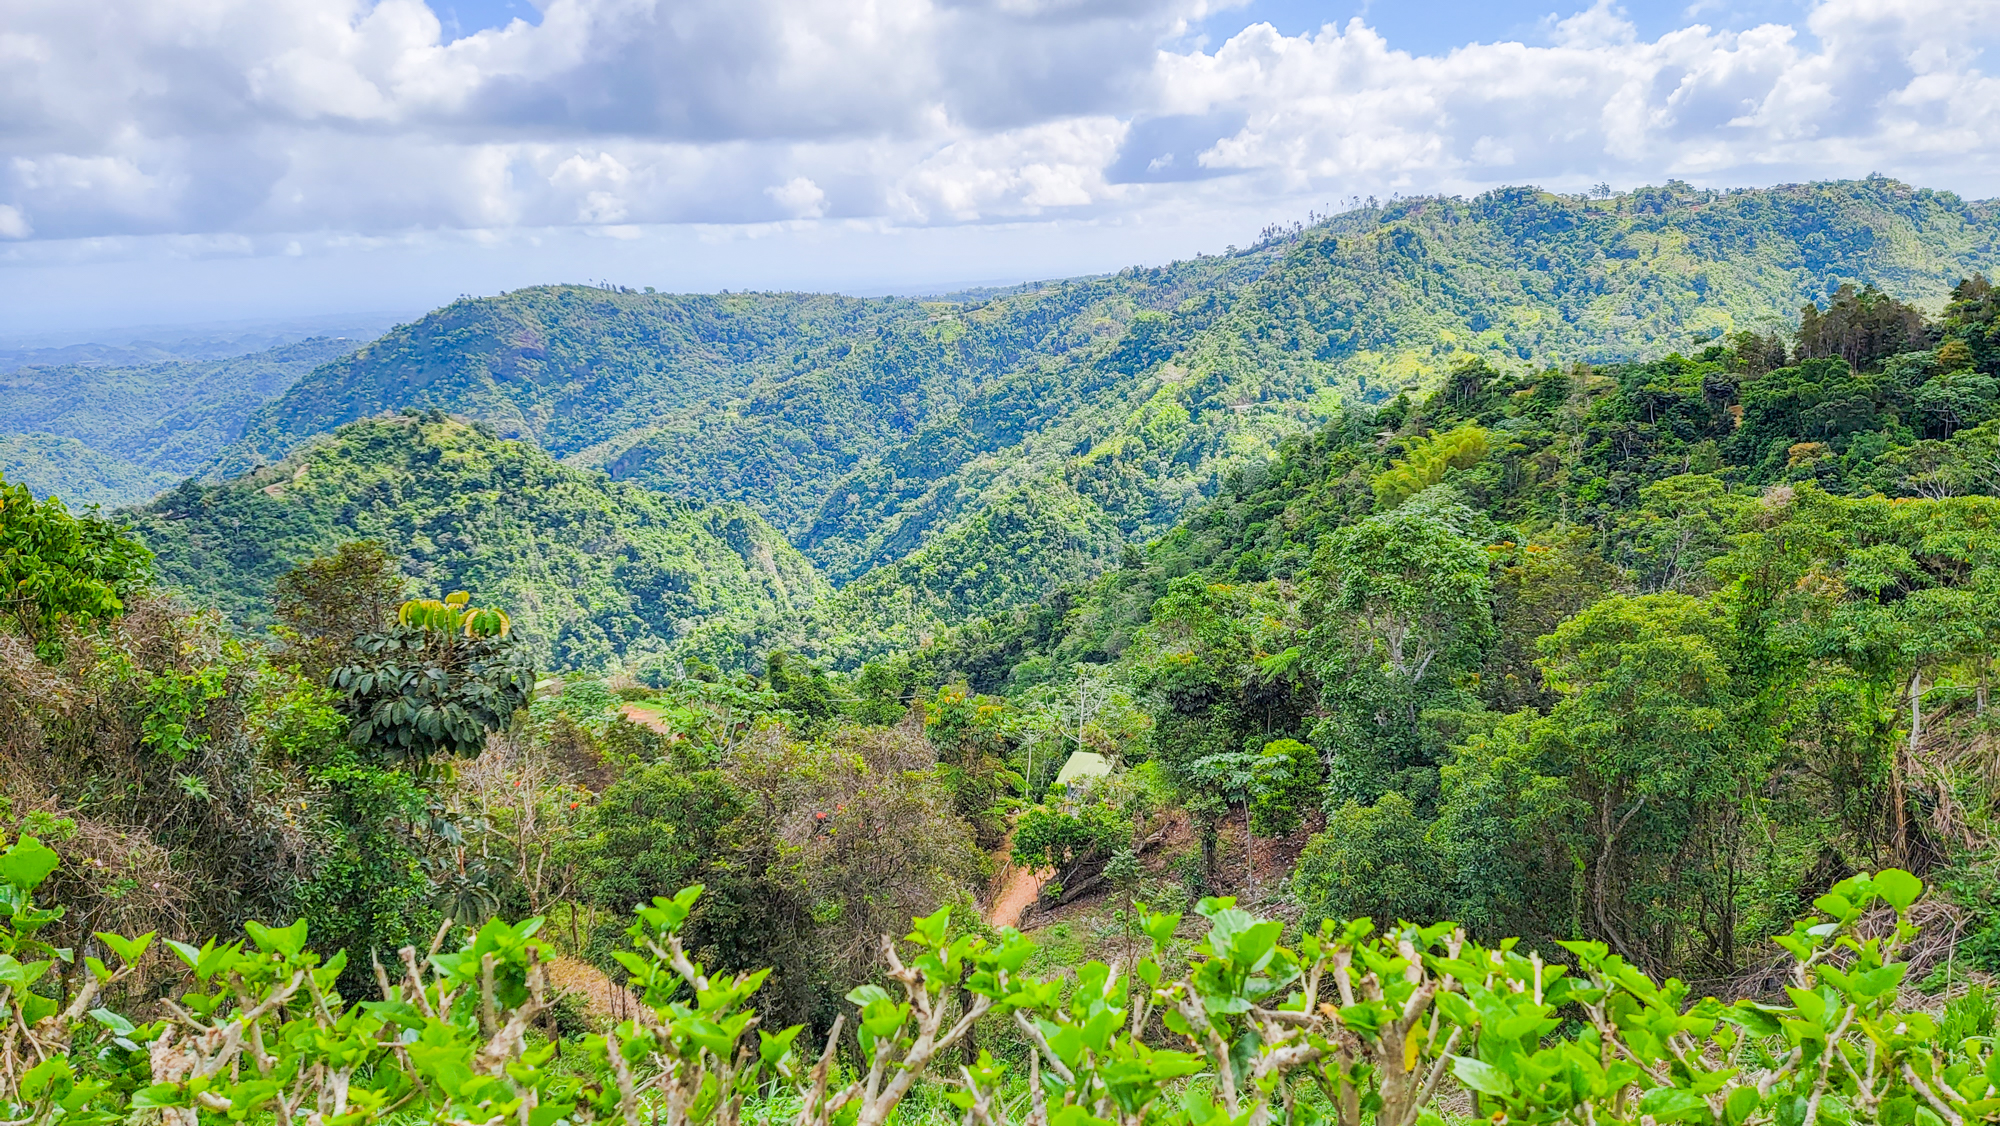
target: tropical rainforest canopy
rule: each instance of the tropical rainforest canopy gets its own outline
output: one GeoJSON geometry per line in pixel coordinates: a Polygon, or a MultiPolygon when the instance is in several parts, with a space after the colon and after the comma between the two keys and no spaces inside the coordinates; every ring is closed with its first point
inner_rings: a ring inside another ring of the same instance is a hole
{"type": "MultiPolygon", "coordinates": [[[[1516,191],[1355,211],[1228,256],[942,302],[545,288],[457,304],[305,373],[216,439],[225,406],[176,368],[207,465],[164,493],[108,515],[33,480],[0,488],[0,988],[16,1019],[0,1044],[0,1118],[104,1124],[150,1108],[185,1124],[264,1113],[356,1123],[412,1112],[447,1121],[884,1121],[892,1112],[979,1121],[1436,1123],[1439,1113],[1571,1122],[1961,1124],[1993,1113],[1991,973],[2000,973],[2000,770],[1989,691],[2000,646],[2000,302],[1988,281],[2000,225],[1990,207],[1878,180],[1728,194],[1672,187],[1595,200],[1516,191]]],[[[130,453],[81,392],[34,441],[130,453]]]]}

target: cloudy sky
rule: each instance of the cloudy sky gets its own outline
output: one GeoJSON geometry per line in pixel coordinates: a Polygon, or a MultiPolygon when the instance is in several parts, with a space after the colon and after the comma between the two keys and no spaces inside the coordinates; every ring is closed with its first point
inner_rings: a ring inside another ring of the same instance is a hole
{"type": "Polygon", "coordinates": [[[1328,0],[92,0],[0,0],[0,338],[130,325],[412,309],[540,281],[609,281],[667,289],[808,288],[897,293],[1106,270],[1249,242],[1261,226],[1371,195],[1473,192],[1502,183],[1628,187],[1674,177],[1722,187],[1881,173],[1983,199],[2000,192],[2000,0],[1698,0],[1694,3],[1328,0]]]}

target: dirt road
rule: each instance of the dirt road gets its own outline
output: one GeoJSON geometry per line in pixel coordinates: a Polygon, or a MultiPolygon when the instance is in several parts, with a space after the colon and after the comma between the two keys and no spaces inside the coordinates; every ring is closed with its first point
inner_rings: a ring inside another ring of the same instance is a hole
{"type": "Polygon", "coordinates": [[[1023,914],[1036,900],[1039,894],[1041,880],[1035,872],[1009,864],[1002,875],[1000,889],[987,911],[987,922],[994,927],[1018,927],[1023,914]]]}
{"type": "Polygon", "coordinates": [[[628,702],[621,707],[622,714],[629,720],[652,729],[662,734],[672,734],[671,730],[661,718],[652,712],[628,702]]]}

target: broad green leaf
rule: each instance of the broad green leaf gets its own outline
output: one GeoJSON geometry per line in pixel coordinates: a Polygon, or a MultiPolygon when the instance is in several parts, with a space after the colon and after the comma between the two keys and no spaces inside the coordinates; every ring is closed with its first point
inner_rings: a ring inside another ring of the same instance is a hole
{"type": "Polygon", "coordinates": [[[1705,1099],[1691,1091],[1673,1087],[1659,1087],[1645,1092],[1638,1103],[1641,1112],[1662,1123],[1704,1120],[1710,1117],[1710,1111],[1705,1099]]]}
{"type": "Polygon", "coordinates": [[[1467,1087],[1484,1094],[1499,1096],[1510,1094],[1513,1089],[1513,1084],[1504,1073],[1487,1063],[1472,1057],[1452,1056],[1452,1068],[1454,1076],[1467,1087]]]}
{"type": "Polygon", "coordinates": [[[24,892],[31,892],[61,865],[59,856],[32,836],[24,836],[0,855],[0,880],[12,885],[24,892]]]}
{"type": "Polygon", "coordinates": [[[1874,891],[1899,912],[1905,911],[1922,895],[1922,882],[1908,871],[1891,868],[1877,873],[1873,880],[1874,891]]]}

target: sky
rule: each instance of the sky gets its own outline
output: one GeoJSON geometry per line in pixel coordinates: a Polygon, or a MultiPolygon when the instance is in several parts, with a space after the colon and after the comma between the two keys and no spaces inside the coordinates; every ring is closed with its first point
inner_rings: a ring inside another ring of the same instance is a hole
{"type": "Polygon", "coordinates": [[[666,290],[805,289],[920,294],[1151,264],[1253,242],[1263,226],[1394,194],[1467,194],[1514,183],[1567,191],[1683,180],[1717,188],[1881,174],[1979,199],[2000,196],[2000,0],[1697,0],[1693,3],[1225,0],[0,0],[0,340],[82,338],[117,327],[422,310],[456,298],[540,283],[601,281],[666,290]]]}

